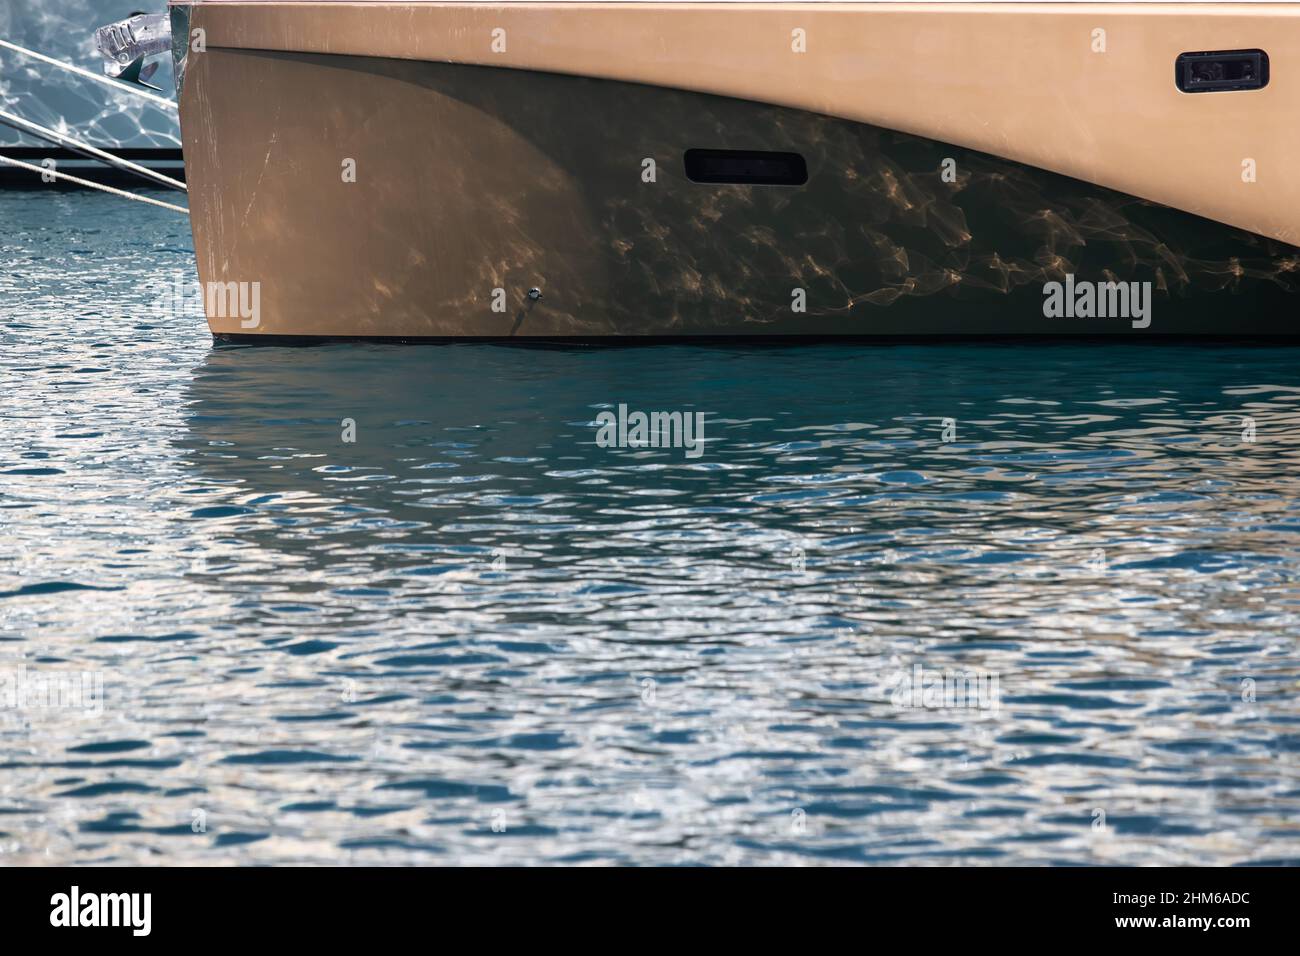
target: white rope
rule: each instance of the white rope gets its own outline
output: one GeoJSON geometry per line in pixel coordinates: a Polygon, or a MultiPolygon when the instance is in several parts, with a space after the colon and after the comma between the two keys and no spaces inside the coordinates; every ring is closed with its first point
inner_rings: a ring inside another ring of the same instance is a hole
{"type": "Polygon", "coordinates": [[[87,180],[48,168],[28,163],[0,155],[0,163],[9,165],[66,180],[91,188],[169,209],[180,213],[188,215],[189,211],[183,207],[87,180]]]}
{"type": "Polygon", "coordinates": [[[40,125],[0,109],[0,123],[6,123],[30,133],[38,137],[92,156],[110,165],[125,169],[178,190],[187,191],[185,184],[163,174],[115,156],[98,148],[52,129],[40,125]]]}
{"type": "Polygon", "coordinates": [[[117,89],[144,97],[168,109],[177,110],[177,105],[173,100],[152,93],[142,88],[123,83],[109,77],[55,59],[4,40],[0,38],[0,46],[66,70],[109,85],[117,89]]]}

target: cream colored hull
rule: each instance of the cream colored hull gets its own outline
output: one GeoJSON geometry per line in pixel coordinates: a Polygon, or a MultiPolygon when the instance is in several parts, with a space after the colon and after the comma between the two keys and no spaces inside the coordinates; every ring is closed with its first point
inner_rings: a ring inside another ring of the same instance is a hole
{"type": "Polygon", "coordinates": [[[967,6],[840,4],[683,5],[214,4],[192,7],[188,29],[203,29],[207,50],[186,56],[181,115],[200,280],[258,286],[258,316],[208,314],[218,336],[431,338],[737,335],[1292,334],[1300,225],[1300,178],[1288,174],[1300,141],[1293,118],[1299,105],[1300,5],[989,5],[967,6]],[[1274,69],[1264,89],[1187,95],[1174,87],[1174,60],[1182,51],[1266,48],[1274,69]],[[687,149],[793,152],[807,163],[803,185],[737,185],[691,182],[683,162],[687,149]],[[1045,315],[1050,283],[1149,284],[1149,321],[1122,315],[1045,315]]]}

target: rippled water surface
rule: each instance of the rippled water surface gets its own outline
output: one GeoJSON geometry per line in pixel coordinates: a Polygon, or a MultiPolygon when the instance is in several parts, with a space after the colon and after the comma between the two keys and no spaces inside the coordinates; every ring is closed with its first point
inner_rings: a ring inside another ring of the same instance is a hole
{"type": "Polygon", "coordinates": [[[1295,644],[1300,623],[1300,350],[1279,347],[1043,345],[571,348],[361,346],[214,348],[200,315],[161,315],[152,283],[192,269],[187,221],[98,195],[0,193],[0,682],[85,675],[83,700],[0,701],[0,861],[168,863],[284,862],[475,863],[1241,863],[1300,860],[1300,675],[1295,644]],[[622,402],[632,410],[705,412],[705,452],[598,446],[596,416],[622,402]],[[918,666],[923,674],[975,674],[996,692],[966,709],[896,692],[918,666]]]}

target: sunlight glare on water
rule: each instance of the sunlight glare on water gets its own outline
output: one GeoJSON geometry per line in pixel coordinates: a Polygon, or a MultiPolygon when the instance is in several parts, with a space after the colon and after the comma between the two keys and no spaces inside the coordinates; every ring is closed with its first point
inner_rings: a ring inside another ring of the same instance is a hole
{"type": "Polygon", "coordinates": [[[38,191],[0,195],[0,377],[0,674],[98,674],[99,707],[0,707],[0,848],[9,862],[702,863],[1297,863],[1300,511],[1300,350],[1278,346],[1053,344],[594,348],[344,345],[292,349],[214,347],[200,316],[157,315],[155,284],[193,268],[187,221],[160,209],[135,210],[128,230],[112,197],[38,191]],[[704,451],[600,446],[596,417],[622,403],[634,410],[704,412],[704,451]],[[996,677],[996,707],[929,706],[898,690],[918,669],[996,677]]]}

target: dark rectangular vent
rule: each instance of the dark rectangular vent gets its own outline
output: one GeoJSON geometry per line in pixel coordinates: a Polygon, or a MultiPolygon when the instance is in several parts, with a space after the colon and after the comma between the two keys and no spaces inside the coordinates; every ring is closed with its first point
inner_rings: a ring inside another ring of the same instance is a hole
{"type": "Polygon", "coordinates": [[[1212,52],[1193,52],[1180,54],[1176,61],[1176,81],[1178,89],[1186,93],[1235,91],[1260,89],[1267,85],[1269,78],[1269,58],[1264,50],[1247,50],[1212,52]]]}
{"type": "Polygon", "coordinates": [[[808,177],[805,159],[797,153],[783,152],[710,149],[690,149],[685,152],[684,160],[686,176],[693,182],[708,184],[776,185],[795,186],[806,184],[808,177]]]}

